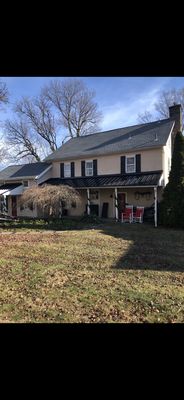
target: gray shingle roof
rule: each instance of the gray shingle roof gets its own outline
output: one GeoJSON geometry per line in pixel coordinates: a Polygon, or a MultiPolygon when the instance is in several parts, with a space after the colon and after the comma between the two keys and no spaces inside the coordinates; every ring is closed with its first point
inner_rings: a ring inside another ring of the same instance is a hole
{"type": "Polygon", "coordinates": [[[75,188],[102,187],[106,188],[111,187],[137,186],[141,187],[158,185],[162,172],[163,171],[152,171],[154,172],[141,173],[137,174],[115,175],[107,175],[95,177],[68,178],[52,178],[42,183],[43,184],[62,185],[66,185],[71,186],[75,188]]]}
{"type": "Polygon", "coordinates": [[[94,134],[71,139],[64,144],[58,149],[46,158],[44,161],[72,159],[79,158],[85,158],[93,156],[97,156],[116,153],[121,153],[134,150],[138,150],[163,146],[166,144],[169,135],[174,124],[174,121],[170,119],[164,119],[166,120],[156,121],[151,123],[135,125],[134,126],[96,133],[94,134]]]}
{"type": "Polygon", "coordinates": [[[43,172],[46,168],[48,168],[50,164],[42,162],[36,162],[38,163],[33,163],[21,165],[13,165],[8,167],[4,169],[0,172],[0,181],[10,180],[13,179],[15,180],[16,178],[20,179],[22,177],[27,177],[27,178],[36,176],[43,172]]]}

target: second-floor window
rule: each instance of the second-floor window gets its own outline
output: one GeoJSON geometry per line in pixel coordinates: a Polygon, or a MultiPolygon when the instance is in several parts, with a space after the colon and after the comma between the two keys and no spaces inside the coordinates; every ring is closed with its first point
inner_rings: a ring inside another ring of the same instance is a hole
{"type": "Polygon", "coordinates": [[[71,164],[69,163],[65,163],[64,166],[64,177],[71,177],[71,164]]]}
{"type": "Polygon", "coordinates": [[[136,169],[135,160],[135,156],[130,156],[132,157],[126,157],[126,173],[134,173],[136,169]]]}
{"type": "Polygon", "coordinates": [[[93,176],[93,161],[86,161],[85,166],[85,175],[88,176],[93,176]]]}

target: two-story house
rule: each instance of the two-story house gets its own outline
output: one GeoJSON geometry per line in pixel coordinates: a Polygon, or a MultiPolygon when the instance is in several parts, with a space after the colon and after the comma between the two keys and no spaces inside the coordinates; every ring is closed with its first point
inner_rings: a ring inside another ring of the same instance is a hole
{"type": "MultiPolygon", "coordinates": [[[[138,205],[148,207],[154,203],[155,205],[155,225],[156,223],[156,209],[157,201],[161,200],[163,188],[167,183],[171,164],[174,137],[177,131],[182,130],[182,124],[181,105],[175,105],[169,108],[170,117],[163,120],[121,128],[70,139],[57,150],[47,157],[43,163],[36,163],[34,164],[43,164],[45,169],[43,169],[41,179],[33,179],[37,184],[46,183],[57,185],[69,185],[79,190],[82,200],[79,204],[75,204],[67,210],[68,215],[77,216],[92,212],[103,217],[114,218],[119,219],[125,204],[138,205]]],[[[12,175],[7,182],[4,178],[4,188],[6,183],[12,181],[12,175]]],[[[2,176],[5,170],[0,173],[0,182],[2,182],[2,176]]],[[[29,163],[26,168],[31,168],[29,163]]],[[[11,207],[8,212],[11,214],[11,207]]],[[[0,190],[4,190],[1,186],[0,190]]],[[[20,215],[18,211],[16,215],[20,215]]]]}

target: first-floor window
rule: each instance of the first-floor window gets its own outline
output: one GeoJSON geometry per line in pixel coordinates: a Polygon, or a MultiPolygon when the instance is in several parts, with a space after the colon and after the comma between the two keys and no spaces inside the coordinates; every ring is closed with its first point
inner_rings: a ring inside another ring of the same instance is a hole
{"type": "Polygon", "coordinates": [[[93,161],[86,161],[85,166],[86,166],[86,170],[85,173],[86,171],[86,176],[92,176],[93,174],[93,161]]]}
{"type": "Polygon", "coordinates": [[[24,187],[28,187],[29,185],[28,186],[28,181],[23,181],[23,185],[24,187]]]}
{"type": "Polygon", "coordinates": [[[135,171],[135,156],[130,156],[132,157],[126,157],[126,173],[134,173],[135,171]]]}
{"type": "Polygon", "coordinates": [[[71,164],[69,163],[65,163],[64,166],[64,177],[71,177],[71,164]]]}

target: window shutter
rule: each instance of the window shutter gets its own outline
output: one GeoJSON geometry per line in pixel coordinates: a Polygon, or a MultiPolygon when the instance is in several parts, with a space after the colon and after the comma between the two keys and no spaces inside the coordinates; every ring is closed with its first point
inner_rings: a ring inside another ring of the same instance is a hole
{"type": "Polygon", "coordinates": [[[75,163],[73,162],[71,162],[71,177],[75,177],[75,163]]]}
{"type": "Polygon", "coordinates": [[[61,163],[60,166],[60,177],[63,178],[64,178],[64,163],[61,163]]]}
{"type": "Polygon", "coordinates": [[[137,154],[136,157],[136,172],[139,173],[141,172],[141,154],[137,154]]]}
{"type": "Polygon", "coordinates": [[[85,176],[85,161],[81,161],[81,176],[85,176]]]}
{"type": "Polygon", "coordinates": [[[125,156],[121,156],[121,174],[125,174],[125,156]]]}
{"type": "Polygon", "coordinates": [[[93,176],[97,176],[98,175],[97,170],[97,159],[95,160],[93,160],[93,176]]]}

